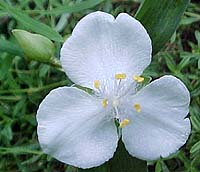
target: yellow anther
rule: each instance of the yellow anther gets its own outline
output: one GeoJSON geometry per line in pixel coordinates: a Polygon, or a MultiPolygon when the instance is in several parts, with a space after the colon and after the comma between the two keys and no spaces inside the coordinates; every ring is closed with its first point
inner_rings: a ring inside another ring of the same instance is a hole
{"type": "Polygon", "coordinates": [[[122,73],[120,74],[115,74],[115,79],[118,79],[116,80],[121,79],[125,79],[126,78],[126,74],[122,73]]]}
{"type": "Polygon", "coordinates": [[[136,76],[134,76],[133,79],[138,82],[139,82],[139,83],[144,81],[144,77],[136,76]]]}
{"type": "Polygon", "coordinates": [[[94,83],[94,87],[97,89],[101,88],[100,87],[100,81],[99,80],[95,80],[94,83]]]}
{"type": "Polygon", "coordinates": [[[141,112],[141,107],[139,103],[135,103],[134,106],[134,107],[136,111],[137,112],[141,112]]]}
{"type": "Polygon", "coordinates": [[[108,99],[103,99],[102,104],[103,107],[106,108],[108,104],[108,99]]]}
{"type": "Polygon", "coordinates": [[[125,119],[121,122],[120,123],[119,128],[122,128],[129,124],[131,122],[127,119],[125,119]]]}

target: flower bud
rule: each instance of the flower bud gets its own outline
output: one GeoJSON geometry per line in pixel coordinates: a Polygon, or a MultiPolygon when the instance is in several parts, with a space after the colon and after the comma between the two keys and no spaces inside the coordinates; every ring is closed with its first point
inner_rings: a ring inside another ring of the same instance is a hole
{"type": "Polygon", "coordinates": [[[31,60],[35,60],[46,63],[50,63],[54,58],[55,48],[53,43],[47,38],[41,35],[37,34],[33,34],[23,30],[16,29],[12,31],[13,34],[19,43],[25,54],[27,58],[31,60]]]}

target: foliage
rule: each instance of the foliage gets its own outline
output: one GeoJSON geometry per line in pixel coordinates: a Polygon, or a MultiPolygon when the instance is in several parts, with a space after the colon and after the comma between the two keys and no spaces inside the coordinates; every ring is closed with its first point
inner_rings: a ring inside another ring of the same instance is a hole
{"type": "MultiPolygon", "coordinates": [[[[72,84],[60,68],[56,68],[51,65],[41,63],[27,60],[22,50],[11,33],[12,30],[17,28],[39,33],[54,41],[56,49],[55,57],[59,57],[59,50],[62,44],[63,40],[69,36],[76,23],[85,15],[90,12],[98,10],[109,12],[116,16],[119,12],[126,12],[134,16],[138,8],[140,2],[131,0],[67,0],[60,1],[52,0],[48,1],[44,0],[0,0],[0,160],[0,171],[17,172],[17,171],[28,172],[34,172],[63,171],[70,172],[77,171],[77,169],[63,164],[42,153],[38,144],[36,130],[37,126],[35,116],[38,106],[41,101],[50,90],[60,86],[72,84]]],[[[177,31],[171,36],[174,31],[170,30],[170,35],[166,34],[167,38],[161,41],[163,46],[170,37],[171,38],[161,51],[154,56],[151,65],[145,70],[144,75],[149,76],[155,79],[166,74],[172,74],[180,78],[187,86],[190,91],[191,95],[190,117],[192,124],[192,133],[188,142],[177,153],[166,159],[162,159],[156,162],[148,162],[148,172],[167,172],[171,171],[176,172],[199,172],[200,170],[200,71],[200,33],[199,29],[200,23],[200,4],[198,0],[190,3],[182,18],[177,31]]],[[[153,18],[143,20],[143,16],[146,12],[138,12],[137,17],[142,20],[147,27],[153,35],[159,35],[154,31],[163,29],[162,26],[153,25],[149,20],[153,21],[153,18]],[[155,26],[159,28],[151,29],[155,26]]],[[[163,14],[166,21],[161,21],[161,23],[170,22],[173,16],[171,11],[168,18],[163,14]]],[[[162,48],[159,44],[159,40],[155,39],[156,52],[162,48]]],[[[111,163],[116,163],[118,153],[111,163]]],[[[99,167],[99,171],[103,172],[104,168],[99,167]]],[[[156,9],[155,13],[163,10],[162,9],[156,9]]],[[[188,1],[178,0],[176,2],[186,2],[188,1]]],[[[175,12],[176,17],[182,15],[175,12]]],[[[112,168],[116,171],[116,167],[112,164],[112,168]]],[[[173,27],[176,28],[178,21],[173,27]]],[[[151,0],[151,4],[156,2],[151,0]]],[[[164,28],[168,28],[166,24],[164,28]]],[[[97,169],[92,171],[98,171],[97,169]]]]}

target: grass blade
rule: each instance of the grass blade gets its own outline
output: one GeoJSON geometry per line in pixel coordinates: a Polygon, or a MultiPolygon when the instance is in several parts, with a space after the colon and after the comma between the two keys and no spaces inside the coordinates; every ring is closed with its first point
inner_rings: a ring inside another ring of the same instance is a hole
{"type": "Polygon", "coordinates": [[[22,56],[23,54],[23,53],[20,47],[16,45],[17,44],[11,42],[11,41],[0,39],[0,52],[6,52],[11,54],[16,55],[22,56]]]}
{"type": "Polygon", "coordinates": [[[38,33],[44,36],[45,36],[50,39],[59,42],[63,42],[63,39],[60,34],[50,27],[49,26],[42,23],[34,19],[23,13],[25,12],[18,10],[9,6],[1,1],[0,0],[0,4],[2,4],[8,13],[12,16],[24,26],[25,28],[30,30],[36,33],[38,33]]]}
{"type": "Polygon", "coordinates": [[[71,6],[61,6],[51,10],[47,11],[43,11],[42,14],[61,15],[59,14],[68,13],[77,12],[87,9],[91,8],[99,4],[105,0],[86,0],[88,1],[84,1],[71,6]]]}

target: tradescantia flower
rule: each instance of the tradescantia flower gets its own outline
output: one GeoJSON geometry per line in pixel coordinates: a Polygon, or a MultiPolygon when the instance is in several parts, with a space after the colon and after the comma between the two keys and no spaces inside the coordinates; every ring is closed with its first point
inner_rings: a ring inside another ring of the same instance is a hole
{"type": "Polygon", "coordinates": [[[72,87],[60,87],[51,91],[42,102],[39,107],[37,114],[38,127],[37,130],[40,144],[44,152],[65,163],[82,168],[88,168],[100,165],[112,158],[117,146],[120,135],[121,136],[127,150],[131,155],[144,160],[155,160],[161,157],[166,157],[175,152],[186,142],[191,130],[190,120],[187,117],[190,99],[189,92],[183,83],[178,79],[172,76],[164,76],[150,83],[150,84],[139,90],[137,86],[142,83],[144,79],[141,75],[144,69],[150,64],[152,48],[150,38],[143,26],[135,19],[127,14],[123,13],[119,14],[116,19],[112,15],[102,12],[95,12],[88,15],[78,22],[71,36],[64,44],[61,50],[61,63],[63,68],[68,76],[74,83],[93,90],[93,94],[89,94],[82,90],[72,87]]]}

